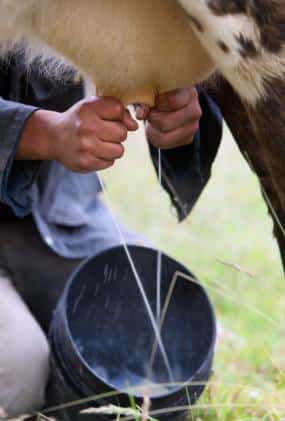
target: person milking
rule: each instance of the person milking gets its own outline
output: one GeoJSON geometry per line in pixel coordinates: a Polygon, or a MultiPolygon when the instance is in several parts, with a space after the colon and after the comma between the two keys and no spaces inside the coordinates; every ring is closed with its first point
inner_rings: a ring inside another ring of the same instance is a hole
{"type": "MultiPolygon", "coordinates": [[[[117,233],[113,225],[110,214],[100,197],[100,185],[96,173],[112,166],[124,156],[124,143],[129,132],[137,130],[137,123],[117,99],[106,97],[85,97],[85,83],[71,71],[69,83],[52,82],[42,75],[36,63],[27,74],[21,53],[17,53],[0,66],[0,313],[0,406],[9,417],[38,410],[45,404],[45,390],[49,375],[49,344],[46,336],[53,311],[60,296],[68,276],[82,260],[106,246],[118,243],[117,233]]],[[[157,147],[162,149],[162,182],[178,212],[179,221],[188,215],[210,176],[211,168],[221,137],[221,119],[218,108],[204,92],[192,86],[157,96],[155,107],[149,110],[141,106],[136,107],[137,118],[145,121],[145,132],[152,161],[157,169],[157,147]]],[[[126,240],[130,243],[139,243],[143,237],[120,224],[126,240]]]]}

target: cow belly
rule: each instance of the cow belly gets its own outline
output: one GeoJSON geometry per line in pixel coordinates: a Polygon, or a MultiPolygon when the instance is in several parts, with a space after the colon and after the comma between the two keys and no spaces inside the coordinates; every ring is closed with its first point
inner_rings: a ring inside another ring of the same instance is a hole
{"type": "Polygon", "coordinates": [[[67,58],[89,76],[95,83],[99,93],[116,97],[126,104],[137,102],[153,105],[156,94],[196,83],[206,78],[214,69],[213,63],[195,35],[183,10],[174,0],[70,0],[59,2],[55,0],[41,3],[41,10],[37,12],[39,17],[35,19],[34,35],[53,49],[67,58]]]}

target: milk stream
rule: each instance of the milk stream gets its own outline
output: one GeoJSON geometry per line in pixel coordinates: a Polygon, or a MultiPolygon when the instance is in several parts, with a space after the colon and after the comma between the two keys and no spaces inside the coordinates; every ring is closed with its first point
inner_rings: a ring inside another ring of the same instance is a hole
{"type": "MultiPolygon", "coordinates": [[[[156,306],[156,311],[157,325],[159,326],[160,321],[161,307],[161,268],[162,254],[160,250],[161,249],[158,249],[157,258],[157,262],[156,283],[156,289],[157,293],[156,306]]],[[[159,184],[162,188],[162,175],[161,154],[161,149],[158,149],[158,178],[159,184]]]]}
{"type": "Polygon", "coordinates": [[[161,333],[154,315],[148,300],[141,280],[131,255],[128,248],[126,241],[119,225],[115,217],[113,210],[111,201],[103,182],[101,177],[98,173],[98,178],[110,213],[112,221],[120,239],[122,245],[125,251],[128,260],[130,265],[138,287],[141,294],[148,314],[150,319],[151,324],[153,328],[158,345],[160,351],[168,374],[170,381],[173,381],[172,371],[166,351],[161,337],[161,333]]]}

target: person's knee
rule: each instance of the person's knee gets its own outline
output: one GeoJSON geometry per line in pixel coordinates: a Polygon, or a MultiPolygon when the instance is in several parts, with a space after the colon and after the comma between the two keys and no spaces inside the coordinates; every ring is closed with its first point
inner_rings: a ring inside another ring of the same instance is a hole
{"type": "Polygon", "coordinates": [[[49,372],[49,348],[47,340],[39,325],[34,319],[29,311],[17,295],[11,291],[6,295],[7,299],[1,303],[3,305],[0,311],[0,322],[2,329],[0,336],[2,346],[0,352],[0,404],[10,417],[37,410],[44,404],[44,394],[49,372]],[[9,311],[7,307],[12,306],[9,311]]]}
{"type": "Polygon", "coordinates": [[[20,342],[12,344],[15,348],[6,359],[6,366],[0,371],[0,380],[1,388],[4,396],[1,397],[2,393],[0,391],[0,406],[3,399],[2,405],[10,417],[24,413],[28,413],[40,409],[44,404],[44,396],[49,370],[49,350],[47,341],[42,332],[38,326],[31,327],[30,325],[27,338],[21,338],[20,342]],[[26,341],[23,343],[23,339],[26,341]]]}
{"type": "Polygon", "coordinates": [[[22,379],[22,386],[19,394],[18,407],[24,407],[19,411],[21,412],[31,411],[40,409],[44,404],[44,395],[49,373],[49,349],[47,340],[40,328],[37,325],[32,337],[30,337],[30,343],[26,345],[23,350],[24,354],[21,359],[20,363],[18,377],[22,379]]]}

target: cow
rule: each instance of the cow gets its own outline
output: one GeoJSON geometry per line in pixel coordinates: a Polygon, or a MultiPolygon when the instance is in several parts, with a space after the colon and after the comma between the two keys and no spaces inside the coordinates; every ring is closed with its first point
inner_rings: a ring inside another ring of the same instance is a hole
{"type": "Polygon", "coordinates": [[[198,37],[213,59],[224,78],[218,77],[216,84],[208,89],[221,108],[242,153],[259,178],[262,192],[274,221],[274,232],[278,241],[284,268],[285,266],[285,114],[283,103],[285,92],[285,4],[283,0],[178,0],[184,8],[198,37]]]}
{"type": "Polygon", "coordinates": [[[27,63],[40,58],[46,71],[54,77],[64,78],[70,65],[75,66],[95,82],[99,94],[115,96],[126,105],[135,102],[153,106],[155,94],[208,80],[204,86],[220,106],[243,154],[257,174],[274,223],[274,228],[285,266],[285,115],[282,104],[285,93],[284,75],[285,69],[285,0],[79,0],[0,0],[0,40],[2,55],[24,38],[28,41],[27,54],[27,63]]]}
{"type": "MultiPolygon", "coordinates": [[[[14,0],[0,0],[0,40],[20,38],[24,36],[31,42],[32,48],[28,49],[28,62],[40,54],[46,65],[51,55],[51,50],[77,67],[95,83],[98,94],[116,97],[126,105],[135,102],[153,106],[156,93],[164,92],[198,82],[208,77],[214,69],[214,64],[196,36],[185,13],[175,0],[124,0],[119,2],[115,0],[70,0],[66,1],[50,0],[25,0],[21,2],[14,0]]],[[[53,74],[57,73],[58,77],[64,78],[66,68],[64,60],[51,60],[51,65],[47,66],[47,71],[53,74]]]]}

